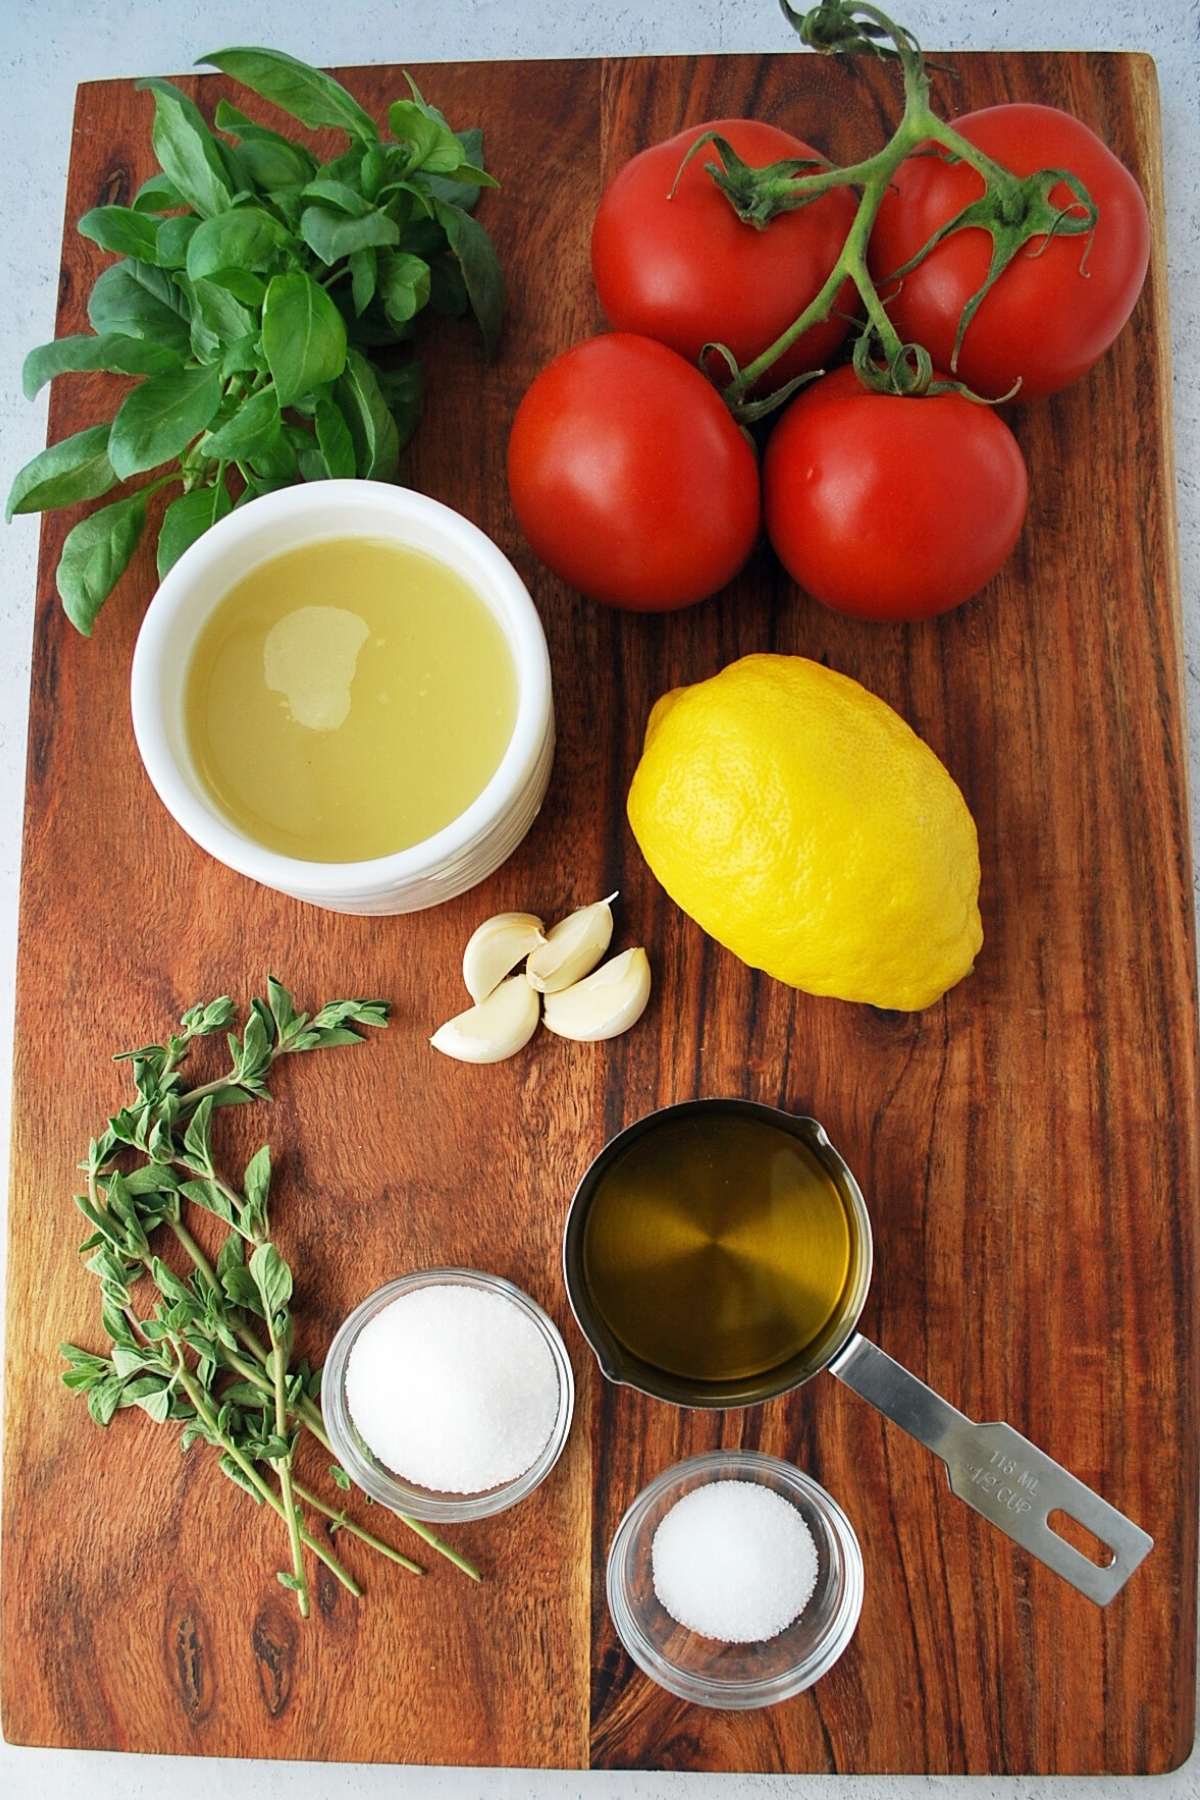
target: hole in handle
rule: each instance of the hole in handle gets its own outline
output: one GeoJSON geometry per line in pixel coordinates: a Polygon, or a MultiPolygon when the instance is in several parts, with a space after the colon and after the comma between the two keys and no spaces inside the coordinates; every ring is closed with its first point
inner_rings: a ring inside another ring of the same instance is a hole
{"type": "Polygon", "coordinates": [[[1062,1509],[1058,1508],[1051,1511],[1046,1518],[1046,1525],[1078,1552],[1098,1567],[1107,1569],[1113,1566],[1117,1559],[1110,1546],[1073,1516],[1062,1509]]]}

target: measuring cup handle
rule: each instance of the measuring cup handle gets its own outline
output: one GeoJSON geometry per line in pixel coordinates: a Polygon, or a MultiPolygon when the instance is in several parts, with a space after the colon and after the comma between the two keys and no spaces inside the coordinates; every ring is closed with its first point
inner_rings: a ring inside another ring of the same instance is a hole
{"type": "Polygon", "coordinates": [[[839,1379],[946,1462],[952,1492],[1098,1605],[1109,1604],[1153,1546],[1153,1539],[1005,1422],[975,1423],[866,1338],[856,1334],[828,1366],[839,1379]],[[1111,1560],[1101,1567],[1073,1547],[1048,1521],[1058,1511],[1075,1520],[1110,1550],[1111,1560]]]}

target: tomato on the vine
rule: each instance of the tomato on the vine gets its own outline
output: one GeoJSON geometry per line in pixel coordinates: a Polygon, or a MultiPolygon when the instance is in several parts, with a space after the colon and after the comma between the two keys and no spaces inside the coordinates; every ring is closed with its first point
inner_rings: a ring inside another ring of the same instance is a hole
{"type": "MultiPolygon", "coordinates": [[[[1149,256],[1149,222],[1144,198],[1133,176],[1085,124],[1057,108],[1017,102],[985,109],[952,120],[954,130],[1018,177],[1044,169],[1067,169],[1083,182],[1099,212],[1093,232],[1085,236],[1063,235],[1033,239],[1006,267],[966,328],[953,372],[974,390],[993,399],[1009,392],[1019,379],[1018,399],[1054,393],[1085,373],[1110,345],[1127,320],[1142,287],[1149,256]]],[[[901,163],[882,202],[870,242],[870,267],[901,338],[923,344],[939,368],[950,368],[960,316],[987,276],[992,240],[982,229],[968,228],[952,233],[894,285],[887,279],[921,249],[938,229],[984,192],[983,179],[965,162],[928,148],[901,163]]],[[[1067,209],[1074,197],[1061,183],[1051,197],[1067,209]]]]}
{"type": "MultiPolygon", "coordinates": [[[[604,193],[592,230],[592,271],[604,312],[614,329],[644,334],[667,344],[689,360],[697,362],[706,342],[724,342],[742,367],[773,343],[815,297],[837,260],[855,213],[855,195],[841,186],[799,209],[778,213],[762,228],[742,222],[705,167],[712,153],[704,147],[691,159],[671,192],[687,150],[706,132],[718,132],[744,162],[756,168],[787,159],[820,160],[818,151],[775,126],[750,119],[727,119],[693,126],[635,156],[621,169],[604,193]]],[[[854,285],[848,281],[841,286],[829,319],[805,332],[771,369],[771,386],[823,365],[839,348],[858,303],[854,285]]]]}
{"type": "Polygon", "coordinates": [[[560,355],[537,376],[517,410],[508,445],[508,479],[516,516],[533,550],[553,571],[591,598],[634,611],[672,610],[702,599],[727,583],[747,560],[760,526],[760,486],[755,453],[711,383],[673,350],[646,337],[615,332],[584,341],[560,355]]]}
{"type": "Polygon", "coordinates": [[[993,409],[950,391],[909,398],[865,389],[852,367],[844,367],[808,385],[787,408],[769,439],[764,466],[765,513],[769,539],[791,575],[810,595],[839,612],[876,620],[916,620],[945,611],[971,597],[995,574],[1011,552],[1021,528],[1027,504],[1027,470],[1015,437],[993,409]]]}

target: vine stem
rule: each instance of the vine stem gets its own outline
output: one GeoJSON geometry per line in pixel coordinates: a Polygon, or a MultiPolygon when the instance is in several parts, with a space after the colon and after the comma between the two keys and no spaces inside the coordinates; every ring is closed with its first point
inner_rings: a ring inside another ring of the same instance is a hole
{"type": "Polygon", "coordinates": [[[857,163],[794,178],[788,185],[789,206],[804,204],[835,188],[848,186],[861,188],[856,214],[835,264],[817,295],[784,332],[731,379],[722,395],[736,417],[755,387],[804,332],[828,319],[844,281],[852,281],[890,365],[903,356],[903,345],[870,274],[867,262],[867,245],[882,201],[895,170],[919,146],[933,141],[970,165],[1000,195],[1002,207],[1009,196],[1019,196],[1020,184],[1014,176],[935,115],[929,101],[929,79],[922,55],[911,36],[867,0],[854,0],[848,11],[869,21],[890,39],[903,72],[904,108],[900,122],[887,144],[876,154],[857,163]]]}

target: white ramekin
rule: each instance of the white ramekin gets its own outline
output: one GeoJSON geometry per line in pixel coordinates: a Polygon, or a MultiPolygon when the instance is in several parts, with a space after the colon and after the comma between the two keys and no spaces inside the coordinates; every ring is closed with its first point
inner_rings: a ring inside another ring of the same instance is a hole
{"type": "Polygon", "coordinates": [[[455,510],[403,487],[362,480],[336,480],[290,487],[259,498],[225,517],[188,549],[165,577],[146,612],[132,661],[131,702],[135,737],[148,777],[173,818],[198,845],[227,866],[277,891],[336,911],[361,914],[393,914],[419,910],[454,897],[487,877],[513,852],[531,827],[544,797],[553,756],[554,728],[549,657],[538,614],[515,568],[485,534],[455,510]],[[199,633],[216,604],[254,565],[308,542],[341,537],[389,538],[432,555],[462,575],[491,610],[504,632],[515,666],[518,696],[514,732],[499,766],[482,793],[459,817],[427,840],[388,856],[350,863],[327,863],[295,859],[267,849],[242,834],[213,801],[194,766],[186,738],[184,701],[188,666],[199,633]]]}

